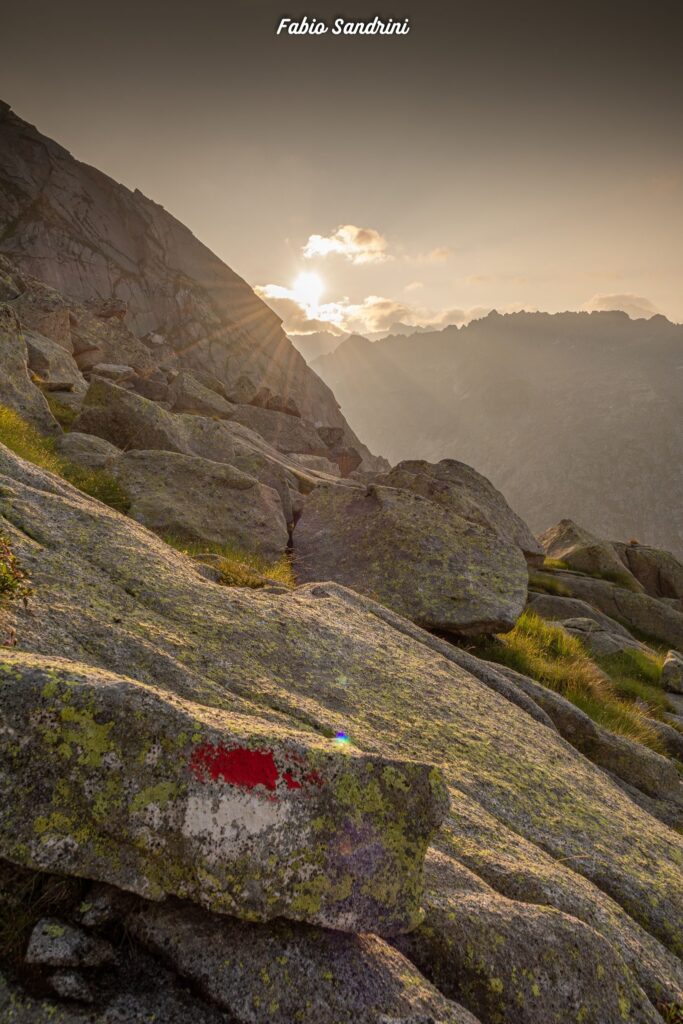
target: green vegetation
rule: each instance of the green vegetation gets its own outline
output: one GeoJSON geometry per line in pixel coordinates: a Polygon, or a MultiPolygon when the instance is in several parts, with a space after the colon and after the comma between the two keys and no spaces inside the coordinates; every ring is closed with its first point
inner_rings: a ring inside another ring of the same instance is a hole
{"type": "Polygon", "coordinates": [[[0,533],[0,603],[9,601],[25,599],[30,595],[31,589],[27,575],[21,567],[12,551],[8,539],[0,533]]]}
{"type": "Polygon", "coordinates": [[[129,507],[129,500],[127,494],[115,478],[103,469],[91,469],[80,466],[64,458],[57,453],[53,439],[45,437],[13,410],[0,404],[0,442],[22,458],[61,477],[86,494],[125,514],[129,507]]]}
{"type": "Polygon", "coordinates": [[[529,585],[530,589],[547,593],[559,596],[572,596],[569,588],[558,579],[544,573],[529,572],[529,585]]]}
{"type": "Polygon", "coordinates": [[[560,559],[544,557],[543,568],[550,571],[555,570],[568,570],[569,568],[568,564],[564,561],[560,559]]]}
{"type": "Polygon", "coordinates": [[[291,562],[286,554],[273,563],[259,555],[241,550],[232,545],[207,542],[192,542],[173,536],[167,536],[163,538],[169,545],[191,557],[202,560],[204,556],[214,556],[205,560],[216,567],[221,574],[221,582],[227,586],[258,588],[274,582],[292,589],[296,584],[291,562]]]}
{"type": "Polygon", "coordinates": [[[608,656],[596,657],[595,661],[611,678],[619,695],[623,698],[644,703],[653,714],[658,715],[662,712],[673,710],[661,685],[661,672],[665,657],[664,653],[645,651],[634,649],[608,656]]]}
{"type": "Polygon", "coordinates": [[[671,1003],[665,1004],[660,1003],[655,1006],[666,1024],[683,1024],[683,1005],[671,1003]]]}
{"type": "MultiPolygon", "coordinates": [[[[522,616],[512,631],[481,644],[476,653],[480,656],[507,666],[534,679],[565,697],[591,717],[595,722],[614,732],[642,743],[661,753],[665,752],[661,741],[647,719],[652,717],[652,708],[635,702],[624,686],[624,692],[587,654],[581,641],[570,635],[560,626],[544,620],[528,610],[522,616]]],[[[651,685],[636,678],[645,686],[651,685]]]]}
{"type": "Polygon", "coordinates": [[[69,430],[77,416],[77,410],[60,401],[49,392],[44,394],[51,413],[64,430],[69,430]]]}

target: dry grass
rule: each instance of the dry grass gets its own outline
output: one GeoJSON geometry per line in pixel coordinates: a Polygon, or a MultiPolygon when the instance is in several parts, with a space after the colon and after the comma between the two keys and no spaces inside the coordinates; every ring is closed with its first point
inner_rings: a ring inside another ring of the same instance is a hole
{"type": "Polygon", "coordinates": [[[289,557],[285,555],[275,561],[270,561],[257,554],[239,549],[229,543],[223,544],[207,542],[192,542],[173,536],[167,536],[163,539],[174,548],[194,558],[200,559],[204,556],[213,556],[211,562],[221,573],[221,582],[227,586],[258,588],[273,582],[292,589],[296,584],[292,567],[289,557]]]}
{"type": "Polygon", "coordinates": [[[477,654],[512,668],[561,694],[586,713],[597,723],[614,732],[644,744],[660,753],[664,753],[662,742],[649,722],[652,712],[649,706],[643,706],[619,691],[618,685],[589,657],[582,643],[557,625],[542,619],[528,610],[522,616],[513,630],[481,645],[477,654]]]}
{"type": "Polygon", "coordinates": [[[20,565],[11,549],[9,541],[4,535],[0,534],[0,603],[16,600],[26,600],[32,591],[26,574],[20,565]]]}

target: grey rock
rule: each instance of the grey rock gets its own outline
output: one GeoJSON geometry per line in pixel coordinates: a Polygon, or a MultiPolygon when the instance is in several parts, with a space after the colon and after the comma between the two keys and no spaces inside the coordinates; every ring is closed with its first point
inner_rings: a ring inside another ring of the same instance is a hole
{"type": "Polygon", "coordinates": [[[675,651],[669,651],[666,657],[662,668],[661,679],[662,686],[668,691],[679,694],[683,694],[683,658],[679,652],[675,651]]]}
{"type": "Polygon", "coordinates": [[[120,383],[130,380],[135,376],[135,371],[133,367],[125,364],[103,363],[97,363],[90,368],[93,375],[106,378],[115,382],[120,383]]]}
{"type": "Polygon", "coordinates": [[[277,450],[285,453],[292,452],[325,456],[326,450],[320,439],[318,432],[312,424],[305,423],[302,419],[283,412],[252,405],[237,405],[232,408],[231,418],[256,432],[277,450]]]}
{"type": "Polygon", "coordinates": [[[174,411],[197,414],[205,416],[216,416],[220,418],[230,418],[234,406],[214,390],[208,388],[199,382],[192,374],[182,371],[175,378],[169,390],[169,401],[174,411]]]}
{"type": "Polygon", "coordinates": [[[512,510],[503,496],[487,479],[470,467],[453,459],[445,459],[434,465],[423,460],[403,461],[389,472],[378,477],[377,482],[390,486],[410,490],[450,509],[468,521],[484,526],[496,533],[504,540],[513,542],[522,550],[529,561],[534,562],[543,559],[543,550],[525,523],[512,510]]]}
{"type": "Polygon", "coordinates": [[[34,332],[26,329],[23,333],[27,348],[29,369],[52,390],[74,391],[84,393],[87,389],[87,384],[71,354],[59,343],[34,332]]]}
{"type": "Polygon", "coordinates": [[[642,590],[641,586],[627,569],[609,541],[605,541],[568,519],[564,519],[540,535],[539,540],[547,556],[565,562],[568,568],[602,579],[610,580],[628,589],[642,590]]]}
{"type": "Polygon", "coordinates": [[[373,598],[422,626],[454,633],[472,634],[510,629],[522,612],[526,598],[527,572],[523,555],[516,545],[505,541],[489,529],[467,521],[448,508],[413,493],[375,484],[366,489],[321,485],[308,497],[294,532],[294,567],[301,582],[332,579],[373,598]]]}
{"type": "Polygon", "coordinates": [[[91,469],[100,469],[105,467],[107,463],[121,455],[121,451],[114,445],[98,436],[72,431],[59,436],[56,441],[56,448],[59,453],[71,461],[91,469]]]}
{"type": "Polygon", "coordinates": [[[631,641],[636,643],[635,639],[622,624],[606,615],[585,601],[575,598],[544,594],[531,593],[529,597],[528,607],[536,614],[545,619],[562,622],[568,619],[589,619],[597,624],[608,633],[621,637],[626,642],[631,641]]]}
{"type": "Polygon", "coordinates": [[[205,541],[222,544],[240,551],[259,553],[268,558],[277,558],[285,552],[288,541],[288,532],[279,495],[275,490],[229,465],[194,456],[162,451],[130,451],[108,462],[108,469],[121,483],[130,499],[129,514],[139,522],[163,536],[168,535],[191,541],[205,541]]]}
{"type": "Polygon", "coordinates": [[[104,940],[89,935],[85,932],[56,918],[43,918],[36,924],[31,933],[25,957],[27,963],[35,966],[64,968],[69,967],[91,968],[100,967],[115,960],[115,954],[111,945],[104,940]]]}
{"type": "Polygon", "coordinates": [[[626,567],[641,584],[650,596],[668,599],[683,599],[683,563],[669,552],[637,543],[622,544],[614,542],[613,546],[626,567]]]}
{"type": "Polygon", "coordinates": [[[48,983],[55,994],[63,999],[86,1003],[92,1003],[95,999],[92,985],[79,973],[72,970],[59,970],[50,975],[48,983]]]}
{"type": "Polygon", "coordinates": [[[374,935],[354,936],[282,922],[266,925],[253,925],[186,907],[148,906],[129,916],[126,923],[132,934],[170,962],[216,1005],[228,1011],[234,1020],[246,1024],[289,1024],[295,1020],[301,1024],[378,1024],[382,1021],[431,1021],[435,1024],[477,1024],[475,1017],[461,1007],[445,998],[399,953],[374,935]]]}
{"type": "Polygon", "coordinates": [[[620,632],[613,632],[591,618],[586,617],[568,618],[561,622],[562,627],[568,632],[582,641],[591,654],[598,656],[608,656],[621,653],[626,650],[645,650],[644,645],[634,638],[624,635],[620,632]]]}

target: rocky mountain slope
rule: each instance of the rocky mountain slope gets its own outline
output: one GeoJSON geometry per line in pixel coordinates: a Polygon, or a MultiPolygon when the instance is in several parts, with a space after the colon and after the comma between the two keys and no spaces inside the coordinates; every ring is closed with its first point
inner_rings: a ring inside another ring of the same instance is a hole
{"type": "MultiPolygon", "coordinates": [[[[255,310],[242,282],[210,299],[221,325],[210,364],[193,362],[169,299],[163,344],[138,331],[145,314],[146,262],[124,308],[113,291],[98,293],[101,264],[80,263],[77,282],[67,278],[80,185],[58,215],[51,203],[22,213],[18,238],[50,238],[42,260],[19,251],[0,257],[0,789],[0,1024],[190,1024],[624,1024],[672,1024],[683,1014],[683,708],[683,567],[672,554],[642,545],[611,543],[566,519],[538,539],[486,477],[459,461],[407,461],[390,468],[363,448],[307,372],[261,374],[266,338],[245,325],[255,310]]],[[[92,195],[85,226],[108,223],[113,184],[106,179],[102,199],[92,195]]],[[[130,251],[137,219],[120,221],[117,251],[130,251]]],[[[188,233],[173,259],[186,267],[199,245],[188,233]]],[[[73,174],[97,181],[97,172],[74,165],[73,174]]]]}
{"type": "Polygon", "coordinates": [[[495,483],[535,531],[544,530],[566,515],[603,535],[635,539],[683,554],[683,472],[680,456],[683,445],[683,329],[660,316],[632,322],[624,312],[587,313],[490,315],[465,327],[406,337],[390,337],[372,344],[356,336],[312,365],[334,391],[347,417],[366,442],[391,460],[411,458],[456,458],[475,466],[495,483]]]}

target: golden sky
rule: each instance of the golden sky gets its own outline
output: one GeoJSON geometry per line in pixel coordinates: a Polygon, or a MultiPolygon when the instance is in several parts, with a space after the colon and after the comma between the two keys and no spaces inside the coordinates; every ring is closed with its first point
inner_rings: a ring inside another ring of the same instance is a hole
{"type": "MultiPolygon", "coordinates": [[[[265,1],[131,4],[127,0],[100,12],[85,0],[51,5],[29,1],[4,12],[0,94],[18,113],[84,160],[162,203],[264,296],[292,330],[381,331],[396,321],[435,326],[462,322],[487,310],[623,308],[634,316],[659,312],[683,322],[683,73],[679,54],[680,6],[666,3],[480,3],[391,2],[369,12],[366,3],[342,4],[341,13],[367,17],[370,13],[411,19],[411,33],[401,38],[275,37],[278,16],[301,12],[265,1]]],[[[331,18],[332,6],[324,0],[308,13],[331,18]]]]}

